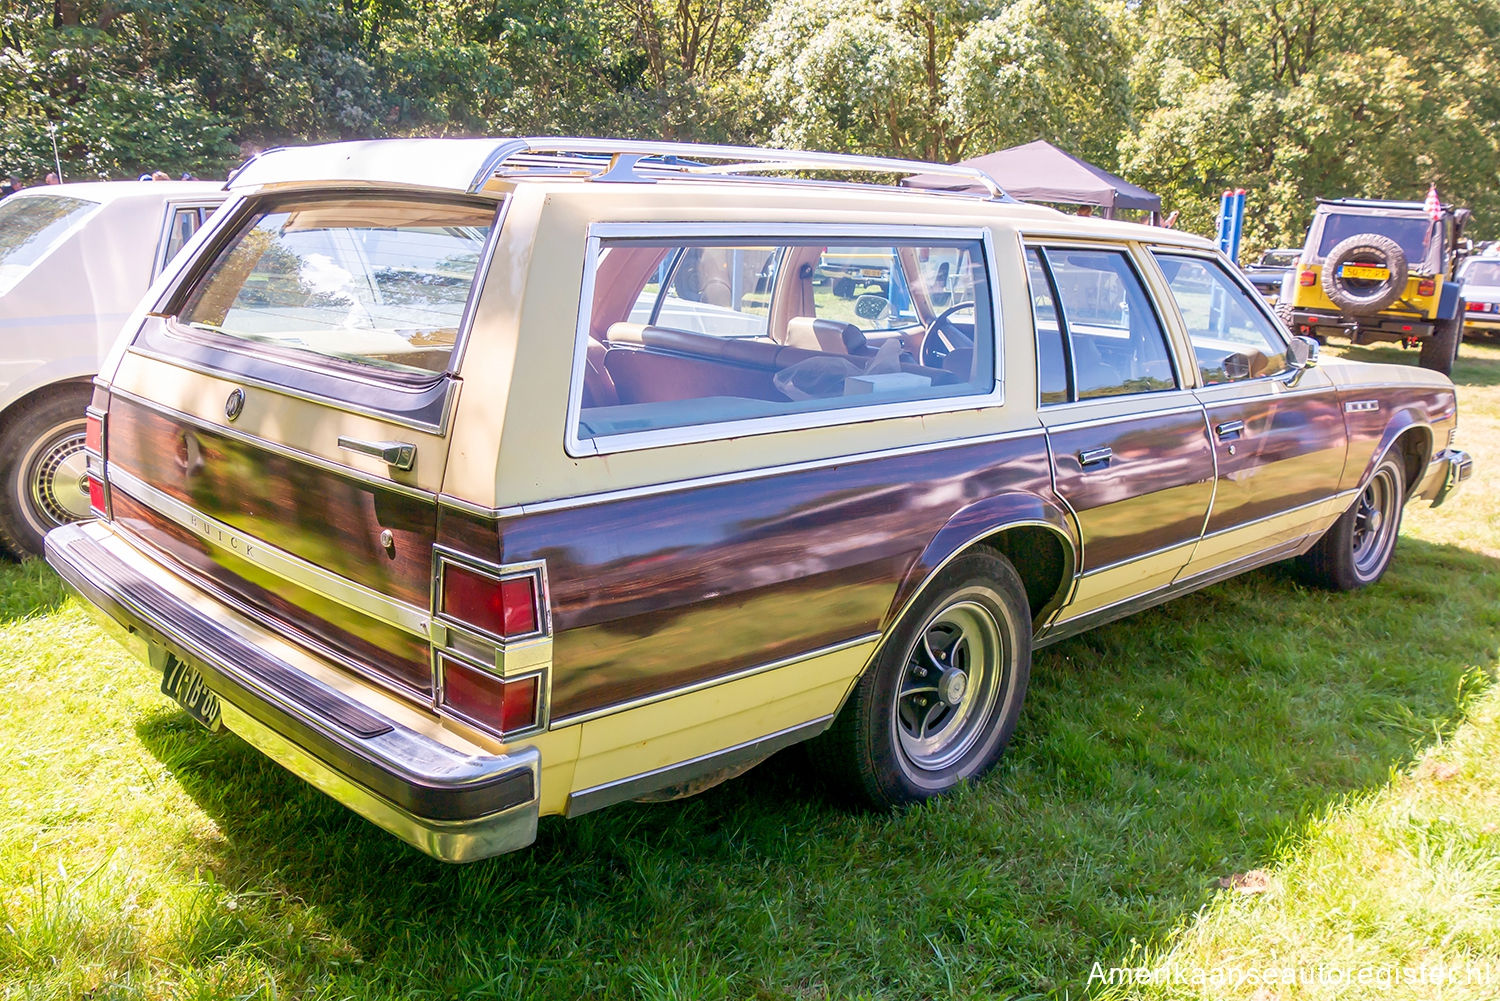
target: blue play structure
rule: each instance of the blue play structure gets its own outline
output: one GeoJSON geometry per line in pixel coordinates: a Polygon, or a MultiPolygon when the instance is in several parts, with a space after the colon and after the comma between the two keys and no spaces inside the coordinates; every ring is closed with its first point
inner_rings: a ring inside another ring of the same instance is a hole
{"type": "Polygon", "coordinates": [[[1238,261],[1238,257],[1243,227],[1246,193],[1244,189],[1238,189],[1232,192],[1227,190],[1222,194],[1218,219],[1218,242],[1222,251],[1233,260],[1238,261]]]}

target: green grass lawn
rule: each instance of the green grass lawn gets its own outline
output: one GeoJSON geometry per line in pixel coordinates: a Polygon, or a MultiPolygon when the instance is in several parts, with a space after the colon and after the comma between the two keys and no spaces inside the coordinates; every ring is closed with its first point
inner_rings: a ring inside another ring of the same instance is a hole
{"type": "MultiPolygon", "coordinates": [[[[1477,477],[1442,510],[1409,509],[1394,567],[1379,586],[1350,596],[1307,590],[1280,568],[1250,574],[1039,653],[1016,742],[993,776],[948,801],[888,817],[855,812],[810,776],[794,750],[695,800],[618,807],[574,821],[545,820],[532,849],[461,868],[434,863],[326,800],[233,737],[209,737],[155,691],[156,679],[108,641],[42,565],[0,566],[0,998],[680,998],[684,999],[923,998],[1488,998],[1500,991],[1500,688],[1490,689],[1500,647],[1500,347],[1467,346],[1459,368],[1462,443],[1476,456],[1477,477]],[[1490,963],[1487,987],[1339,985],[1338,971],[1391,977],[1490,963]],[[1251,983],[1285,969],[1323,972],[1325,983],[1251,983]],[[1107,986],[1103,971],[1128,965],[1141,983],[1107,986]]],[[[1415,352],[1355,348],[1353,356],[1415,362],[1415,352]]]]}

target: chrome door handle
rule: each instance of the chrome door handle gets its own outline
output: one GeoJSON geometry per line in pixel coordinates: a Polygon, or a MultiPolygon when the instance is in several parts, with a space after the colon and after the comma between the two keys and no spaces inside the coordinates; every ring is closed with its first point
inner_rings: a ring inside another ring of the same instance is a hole
{"type": "Polygon", "coordinates": [[[1243,422],[1238,420],[1232,420],[1215,425],[1215,432],[1220,439],[1238,438],[1243,433],[1244,427],[1243,422]]]}
{"type": "Polygon", "coordinates": [[[1086,468],[1099,465],[1108,465],[1112,458],[1112,449],[1108,447],[1083,450],[1078,453],[1078,457],[1081,467],[1086,468]]]}
{"type": "Polygon", "coordinates": [[[413,467],[415,460],[416,446],[410,443],[395,441],[366,441],[340,435],[337,440],[338,448],[380,458],[394,469],[408,471],[413,467]]]}

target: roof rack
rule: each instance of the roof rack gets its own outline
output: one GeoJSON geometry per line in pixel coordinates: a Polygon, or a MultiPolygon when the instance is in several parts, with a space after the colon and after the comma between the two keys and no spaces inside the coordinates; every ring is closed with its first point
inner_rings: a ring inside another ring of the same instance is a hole
{"type": "Polygon", "coordinates": [[[586,171],[591,182],[652,183],[670,176],[728,176],[790,171],[911,175],[922,174],[959,178],[984,189],[991,200],[1014,201],[985,171],[970,167],[912,160],[800,150],[768,149],[727,145],[562,137],[531,137],[500,141],[481,166],[469,187],[471,193],[479,191],[492,178],[541,171],[586,171]]]}

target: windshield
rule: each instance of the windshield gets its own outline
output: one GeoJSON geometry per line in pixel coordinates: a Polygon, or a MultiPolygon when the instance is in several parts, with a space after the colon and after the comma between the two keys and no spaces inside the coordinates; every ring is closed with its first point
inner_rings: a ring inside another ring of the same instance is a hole
{"type": "Polygon", "coordinates": [[[1278,249],[1274,250],[1268,250],[1263,253],[1259,263],[1264,266],[1273,267],[1291,267],[1295,265],[1301,253],[1300,249],[1278,249]]]}
{"type": "Polygon", "coordinates": [[[1326,257],[1335,245],[1352,236],[1371,234],[1386,236],[1400,245],[1411,265],[1420,265],[1428,259],[1430,246],[1438,231],[1438,223],[1423,216],[1403,216],[1399,217],[1359,214],[1330,214],[1325,216],[1321,239],[1317,251],[1319,257],[1326,257]]]}
{"type": "Polygon", "coordinates": [[[193,331],[299,356],[410,375],[439,375],[446,369],[495,213],[495,206],[381,197],[348,197],[282,201],[254,214],[218,256],[188,298],[177,319],[193,331]]]}
{"type": "Polygon", "coordinates": [[[1464,283],[1482,286],[1500,286],[1500,261],[1471,261],[1464,270],[1462,278],[1464,283]]]}
{"type": "Polygon", "coordinates": [[[80,222],[99,206],[98,202],[67,196],[54,195],[18,196],[0,201],[0,295],[7,293],[54,248],[74,225],[80,222]]]}

